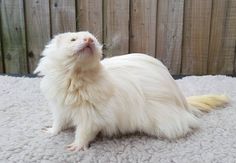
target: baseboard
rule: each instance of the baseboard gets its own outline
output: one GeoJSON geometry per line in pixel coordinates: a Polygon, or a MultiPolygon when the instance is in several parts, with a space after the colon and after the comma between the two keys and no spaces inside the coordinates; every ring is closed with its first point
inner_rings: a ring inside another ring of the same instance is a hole
{"type": "MultiPolygon", "coordinates": [[[[19,77],[24,77],[33,78],[40,77],[35,74],[19,74],[5,73],[7,74],[3,73],[0,73],[1,76],[8,75],[6,76],[19,77]]],[[[191,76],[204,76],[202,75],[173,75],[171,76],[175,79],[180,79],[184,77],[191,76]]],[[[225,75],[231,77],[236,77],[236,74],[232,75],[225,75]]]]}

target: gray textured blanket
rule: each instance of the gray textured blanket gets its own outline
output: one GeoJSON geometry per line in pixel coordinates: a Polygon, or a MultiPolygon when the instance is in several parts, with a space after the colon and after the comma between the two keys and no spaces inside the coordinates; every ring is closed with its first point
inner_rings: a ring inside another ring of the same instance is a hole
{"type": "Polygon", "coordinates": [[[57,163],[62,162],[98,162],[102,163],[113,162],[140,162],[187,163],[208,163],[212,162],[227,163],[236,162],[236,78],[221,76],[186,77],[177,81],[182,90],[186,96],[213,93],[224,93],[231,97],[231,104],[224,109],[217,110],[208,114],[202,116],[201,128],[185,138],[174,141],[161,140],[156,138],[143,135],[131,135],[113,139],[98,137],[91,145],[89,150],[73,153],[66,151],[65,146],[73,141],[74,134],[72,130],[68,130],[54,137],[48,135],[42,132],[40,129],[51,124],[51,114],[47,107],[47,102],[39,91],[39,78],[22,78],[16,77],[0,76],[0,162],[8,163],[9,162],[53,162],[57,163]]]}

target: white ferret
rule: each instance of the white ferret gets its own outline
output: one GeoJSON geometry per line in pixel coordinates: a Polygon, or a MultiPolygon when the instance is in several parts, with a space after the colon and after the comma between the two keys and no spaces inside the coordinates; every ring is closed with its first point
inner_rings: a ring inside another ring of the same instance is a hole
{"type": "Polygon", "coordinates": [[[46,47],[42,54],[43,57],[40,62],[34,73],[40,73],[43,77],[41,83],[41,90],[48,100],[53,114],[53,124],[51,128],[46,128],[45,131],[53,134],[57,134],[62,130],[72,126],[76,127],[74,142],[67,146],[68,150],[75,151],[87,148],[89,144],[96,136],[99,132],[108,136],[137,132],[141,132],[158,137],[163,137],[171,139],[177,138],[185,135],[200,124],[197,115],[204,111],[209,111],[215,107],[223,105],[229,101],[225,95],[208,95],[185,98],[165,66],[158,60],[144,54],[132,54],[114,57],[100,61],[102,54],[102,47],[94,36],[88,32],[78,32],[76,33],[65,33],[57,35],[46,47]]]}

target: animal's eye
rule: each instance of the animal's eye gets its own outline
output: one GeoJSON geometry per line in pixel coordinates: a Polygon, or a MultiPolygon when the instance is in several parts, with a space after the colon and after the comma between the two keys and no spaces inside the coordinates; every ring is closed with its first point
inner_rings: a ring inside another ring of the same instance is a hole
{"type": "Polygon", "coordinates": [[[76,41],[76,39],[74,38],[72,38],[71,41],[76,41]]]}

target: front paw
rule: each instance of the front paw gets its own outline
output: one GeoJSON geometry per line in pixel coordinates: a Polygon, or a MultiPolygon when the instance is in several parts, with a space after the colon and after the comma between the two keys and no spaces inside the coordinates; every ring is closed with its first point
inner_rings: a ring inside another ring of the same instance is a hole
{"type": "Polygon", "coordinates": [[[45,127],[47,128],[42,128],[42,130],[44,133],[48,133],[52,135],[53,136],[57,135],[59,132],[59,131],[52,127],[45,127]]]}
{"type": "Polygon", "coordinates": [[[85,144],[77,143],[74,142],[66,146],[68,151],[76,152],[82,150],[87,150],[88,148],[88,144],[85,144]]]}

